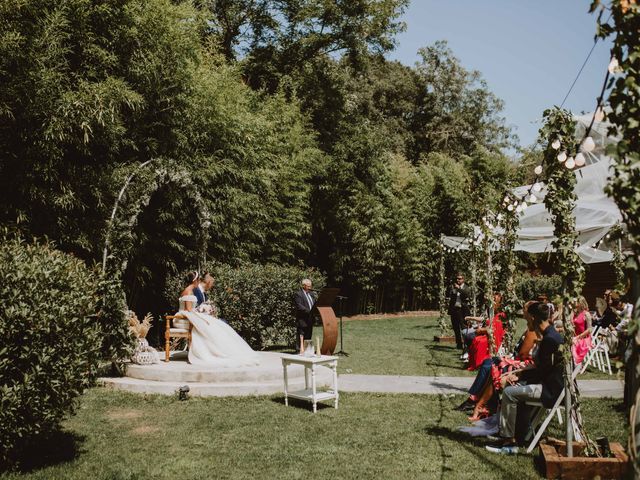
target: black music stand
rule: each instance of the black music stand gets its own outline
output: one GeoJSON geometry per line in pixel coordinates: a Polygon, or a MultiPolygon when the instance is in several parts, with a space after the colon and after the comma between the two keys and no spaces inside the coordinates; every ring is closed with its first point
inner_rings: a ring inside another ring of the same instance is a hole
{"type": "Polygon", "coordinates": [[[349,297],[337,295],[336,298],[339,300],[340,308],[339,326],[340,330],[340,350],[334,354],[336,355],[349,356],[349,354],[343,350],[343,301],[349,297]]]}

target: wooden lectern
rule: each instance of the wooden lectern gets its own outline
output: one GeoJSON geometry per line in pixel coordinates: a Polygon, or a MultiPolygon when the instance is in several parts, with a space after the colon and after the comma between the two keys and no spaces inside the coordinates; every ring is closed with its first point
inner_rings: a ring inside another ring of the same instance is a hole
{"type": "Polygon", "coordinates": [[[339,288],[323,288],[320,292],[314,307],[318,312],[323,324],[323,340],[321,350],[321,355],[332,355],[335,349],[337,343],[338,329],[337,319],[333,310],[332,305],[339,292],[339,288]]]}

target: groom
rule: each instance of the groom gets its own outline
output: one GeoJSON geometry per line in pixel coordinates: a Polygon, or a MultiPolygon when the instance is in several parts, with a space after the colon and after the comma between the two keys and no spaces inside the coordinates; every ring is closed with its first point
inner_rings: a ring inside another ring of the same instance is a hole
{"type": "Polygon", "coordinates": [[[304,340],[311,340],[312,336],[313,320],[311,313],[316,301],[311,291],[312,287],[312,283],[310,279],[303,279],[301,282],[301,287],[296,293],[294,299],[296,311],[297,328],[296,343],[296,348],[302,355],[304,346],[304,340]]]}
{"type": "Polygon", "coordinates": [[[212,276],[207,272],[205,272],[200,279],[198,286],[194,288],[193,292],[197,300],[196,307],[207,301],[207,292],[212,288],[214,280],[212,276]]]}

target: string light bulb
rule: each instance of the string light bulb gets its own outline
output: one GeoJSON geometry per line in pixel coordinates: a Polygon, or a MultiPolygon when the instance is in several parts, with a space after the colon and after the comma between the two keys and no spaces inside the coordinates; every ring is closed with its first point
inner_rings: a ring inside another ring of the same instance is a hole
{"type": "Polygon", "coordinates": [[[560,162],[561,163],[566,161],[567,159],[567,154],[564,152],[560,152],[557,157],[558,162],[560,162]]]}
{"type": "Polygon", "coordinates": [[[581,167],[585,165],[586,161],[586,159],[583,153],[578,153],[575,158],[575,164],[577,167],[581,167]]]}
{"type": "Polygon", "coordinates": [[[551,146],[554,150],[558,150],[560,148],[561,144],[560,140],[557,139],[552,142],[551,146]]]}
{"type": "Polygon", "coordinates": [[[592,151],[596,148],[595,142],[591,136],[587,136],[583,141],[581,145],[581,151],[583,152],[587,152],[587,153],[592,151]]]}
{"type": "Polygon", "coordinates": [[[605,117],[605,113],[603,108],[601,106],[597,108],[595,113],[594,116],[594,120],[598,122],[602,122],[603,121],[605,117]]]}
{"type": "Polygon", "coordinates": [[[613,75],[620,72],[621,70],[617,58],[613,57],[612,58],[608,66],[608,69],[609,73],[613,75]]]}
{"type": "Polygon", "coordinates": [[[539,165],[535,167],[534,172],[537,176],[538,175],[542,174],[543,168],[541,165],[539,165]]]}
{"type": "Polygon", "coordinates": [[[575,167],[576,165],[575,159],[573,157],[569,157],[566,161],[565,164],[566,168],[571,169],[575,167]]]}

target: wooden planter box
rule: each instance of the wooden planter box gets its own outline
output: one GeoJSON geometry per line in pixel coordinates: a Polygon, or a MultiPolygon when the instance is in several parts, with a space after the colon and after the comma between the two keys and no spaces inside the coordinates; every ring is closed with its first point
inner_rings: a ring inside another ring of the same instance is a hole
{"type": "Polygon", "coordinates": [[[455,343],[455,336],[445,336],[437,335],[435,336],[434,337],[434,341],[441,343],[455,343]]]}
{"type": "Polygon", "coordinates": [[[546,479],[591,479],[597,476],[603,479],[622,479],[627,470],[629,458],[621,444],[612,442],[610,446],[612,457],[605,458],[591,457],[581,457],[580,455],[584,447],[582,443],[574,442],[573,451],[574,457],[566,457],[566,445],[564,441],[550,438],[540,443],[540,459],[546,467],[546,479]]]}

